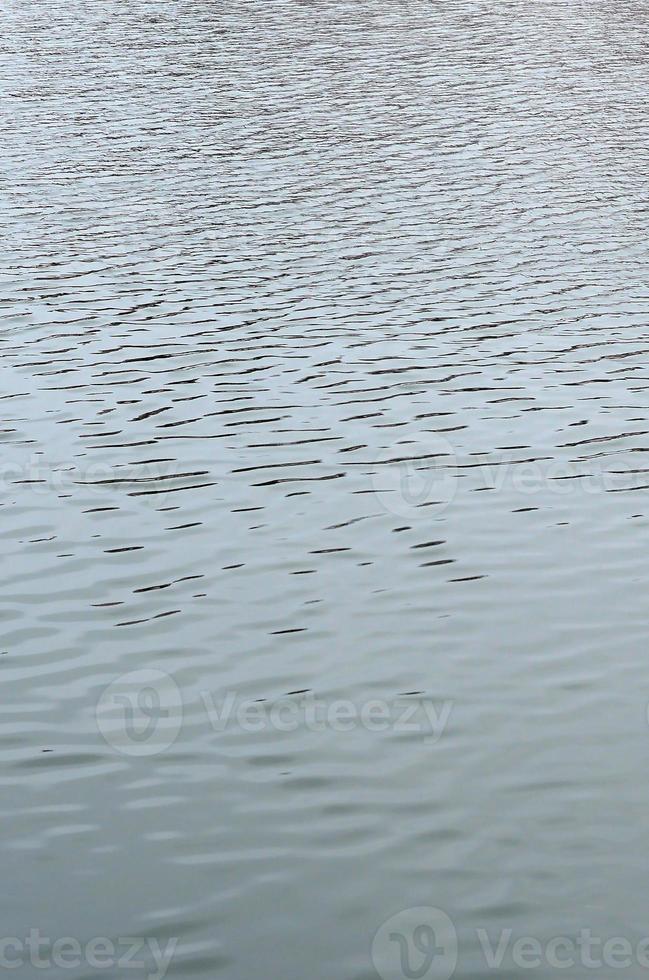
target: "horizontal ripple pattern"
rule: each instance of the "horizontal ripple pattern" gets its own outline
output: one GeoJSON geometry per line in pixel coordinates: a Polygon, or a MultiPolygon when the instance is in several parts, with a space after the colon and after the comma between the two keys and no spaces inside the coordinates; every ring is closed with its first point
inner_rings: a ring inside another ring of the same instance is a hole
{"type": "Polygon", "coordinates": [[[644,882],[637,856],[646,847],[647,547],[649,540],[648,210],[647,8],[634,0],[438,0],[259,0],[8,1],[0,43],[3,135],[0,391],[2,584],[2,850],[12,890],[2,911],[7,936],[39,927],[50,936],[179,938],[169,977],[370,979],[372,935],[395,910],[426,904],[445,909],[457,926],[465,976],[490,976],[474,928],[548,938],[589,928],[604,935],[644,936],[644,882]],[[219,726],[209,711],[228,695],[258,703],[402,701],[424,697],[453,707],[440,739],[401,729],[219,726]],[[154,669],[172,675],[182,694],[184,723],[174,744],[152,757],[125,756],[103,739],[95,715],[103,690],[124,673],[154,669]]]}

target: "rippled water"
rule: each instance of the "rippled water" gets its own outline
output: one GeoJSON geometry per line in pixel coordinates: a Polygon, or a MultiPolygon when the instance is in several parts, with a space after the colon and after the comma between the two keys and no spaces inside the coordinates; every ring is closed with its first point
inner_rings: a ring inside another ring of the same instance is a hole
{"type": "MultiPolygon", "coordinates": [[[[641,2],[413,0],[128,0],[8,0],[2,11],[3,274],[0,331],[0,392],[3,633],[2,776],[3,937],[124,937],[177,940],[167,977],[402,979],[418,975],[428,947],[400,926],[410,959],[399,966],[383,923],[401,910],[430,905],[449,915],[458,938],[457,978],[520,976],[510,948],[499,970],[489,966],[477,932],[534,937],[541,946],[584,929],[634,944],[649,933],[645,912],[649,748],[646,567],[649,536],[647,88],[649,13],[641,2]]],[[[59,975],[124,977],[117,963],[97,970],[87,958],[59,975]]],[[[426,978],[447,980],[447,962],[425,961],[426,978]]],[[[545,957],[532,976],[562,973],[545,957]]],[[[646,973],[635,952],[627,976],[646,973]]],[[[569,974],[593,976],[581,959],[569,974]]]]}

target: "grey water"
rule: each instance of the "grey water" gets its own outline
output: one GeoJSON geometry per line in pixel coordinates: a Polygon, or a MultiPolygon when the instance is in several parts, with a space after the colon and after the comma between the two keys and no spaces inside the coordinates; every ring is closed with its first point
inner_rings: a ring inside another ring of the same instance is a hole
{"type": "Polygon", "coordinates": [[[16,976],[372,980],[578,976],[644,976],[649,968],[645,857],[648,845],[649,253],[649,8],[636,0],[7,0],[1,10],[0,499],[2,638],[0,645],[0,847],[3,871],[0,962],[16,976]]]}

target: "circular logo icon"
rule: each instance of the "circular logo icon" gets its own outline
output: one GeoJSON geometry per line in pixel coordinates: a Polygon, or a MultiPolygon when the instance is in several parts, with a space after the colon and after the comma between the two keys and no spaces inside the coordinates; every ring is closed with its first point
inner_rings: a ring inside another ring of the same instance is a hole
{"type": "Polygon", "coordinates": [[[436,433],[418,432],[382,449],[375,456],[371,477],[373,490],[384,509],[396,516],[409,519],[420,518],[430,513],[429,506],[437,514],[452,502],[457,488],[457,474],[455,451],[448,441],[436,433]]]}
{"type": "Polygon", "coordinates": [[[450,980],[457,966],[458,952],[457,934],[451,919],[446,913],[436,907],[414,907],[399,912],[384,922],[376,932],[371,947],[372,962],[382,980],[450,980]]]}
{"type": "Polygon", "coordinates": [[[126,673],[115,680],[103,691],[96,708],[96,718],[99,731],[109,745],[123,754],[131,756],[151,756],[161,753],[173,744],[181,730],[183,711],[182,696],[176,681],[168,674],[158,669],[146,668],[126,673]]]}

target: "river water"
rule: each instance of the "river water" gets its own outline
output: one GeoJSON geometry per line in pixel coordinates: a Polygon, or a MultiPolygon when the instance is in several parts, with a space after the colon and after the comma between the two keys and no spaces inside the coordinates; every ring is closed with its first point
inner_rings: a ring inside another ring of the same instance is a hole
{"type": "Polygon", "coordinates": [[[2,585],[1,834],[4,877],[2,956],[41,976],[24,941],[31,928],[49,937],[40,954],[61,977],[156,976],[154,941],[170,952],[166,976],[250,980],[396,980],[535,976],[594,975],[578,939],[590,930],[601,975],[645,976],[647,819],[649,751],[646,564],[649,544],[648,111],[649,12],[640,0],[195,0],[8,0],[2,11],[2,279],[0,379],[2,585]],[[139,973],[118,962],[126,937],[142,938],[139,973]],[[64,954],[49,947],[66,936],[78,942],[64,954]],[[101,968],[93,941],[106,937],[101,968]],[[498,966],[488,955],[503,940],[498,966]]]}

